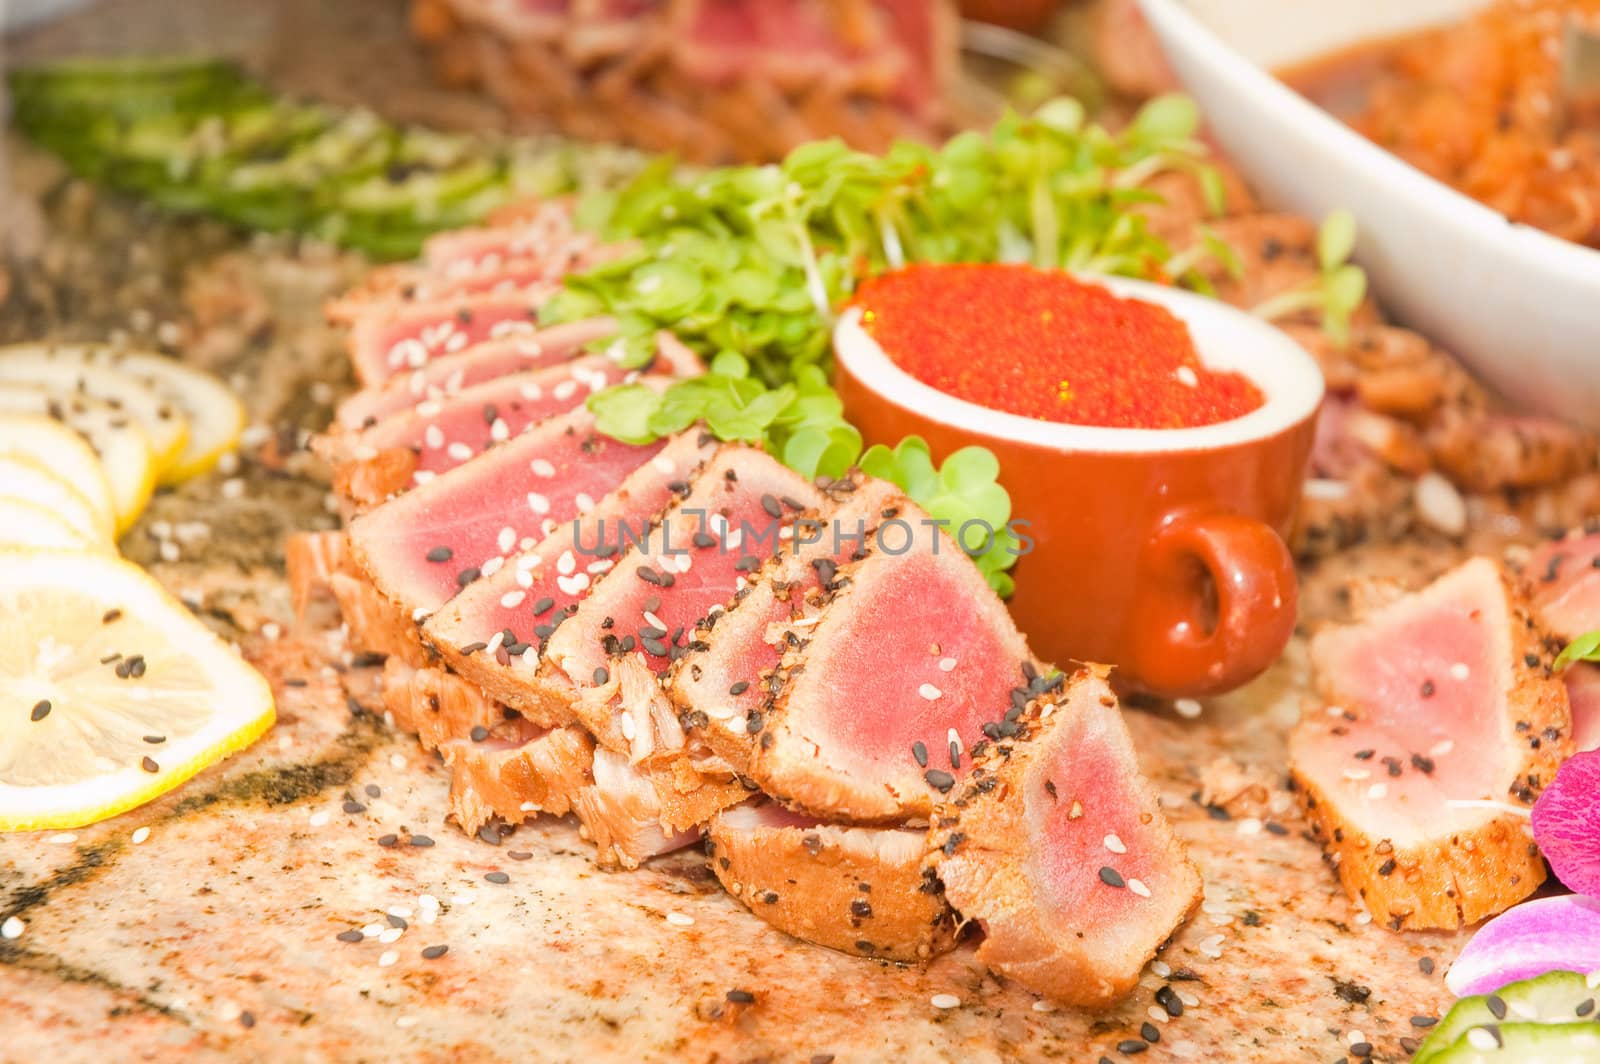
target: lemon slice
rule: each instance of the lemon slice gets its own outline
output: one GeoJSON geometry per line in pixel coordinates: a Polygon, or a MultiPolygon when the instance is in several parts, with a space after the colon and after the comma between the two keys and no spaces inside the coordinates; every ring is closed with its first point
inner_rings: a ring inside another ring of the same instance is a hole
{"type": "Polygon", "coordinates": [[[147,505],[155,486],[154,457],[151,445],[139,426],[105,402],[84,396],[63,400],[41,387],[0,384],[0,414],[30,414],[48,417],[76,431],[89,443],[101,461],[111,484],[119,534],[131,526],[147,505]]]}
{"type": "Polygon", "coordinates": [[[98,366],[136,377],[184,414],[189,423],[189,440],[161,479],[162,484],[174,484],[210,470],[222,454],[236,447],[246,421],[245,408],[232,391],[215,377],[186,365],[176,359],[151,352],[121,350],[102,344],[48,345],[31,344],[0,348],[0,361],[11,358],[42,358],[60,364],[98,366]]]}
{"type": "Polygon", "coordinates": [[[0,415],[0,454],[28,458],[57,474],[73,486],[101,513],[107,515],[114,522],[117,508],[113,490],[102,463],[82,436],[60,423],[39,415],[0,415]]]}
{"type": "Polygon", "coordinates": [[[114,543],[114,518],[109,512],[102,514],[76,489],[67,482],[30,458],[0,455],[0,496],[22,500],[50,511],[86,535],[110,545],[114,543]]]}
{"type": "Polygon", "coordinates": [[[90,824],[153,799],[258,738],[274,721],[273,699],[267,681],[136,565],[102,555],[16,550],[0,552],[0,830],[60,829],[90,824]]]}
{"type": "Polygon", "coordinates": [[[169,468],[173,468],[187,443],[189,432],[188,419],[178,407],[160,396],[148,385],[134,376],[103,366],[74,364],[49,358],[39,345],[23,345],[23,349],[8,349],[0,354],[0,383],[30,385],[44,388],[61,399],[84,396],[100,399],[137,423],[146,434],[153,448],[158,481],[169,468]]]}
{"type": "Polygon", "coordinates": [[[28,547],[65,549],[104,553],[115,553],[103,539],[90,535],[75,527],[51,511],[24,500],[0,496],[0,550],[10,547],[28,547]]]}

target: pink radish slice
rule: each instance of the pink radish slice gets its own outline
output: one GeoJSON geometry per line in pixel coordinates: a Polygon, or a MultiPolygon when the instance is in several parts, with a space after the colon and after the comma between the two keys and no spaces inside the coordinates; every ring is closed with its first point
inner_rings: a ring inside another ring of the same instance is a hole
{"type": "Polygon", "coordinates": [[[1490,993],[1508,984],[1558,970],[1585,972],[1600,971],[1600,900],[1570,894],[1533,900],[1515,907],[1482,925],[1445,976],[1448,988],[1458,996],[1490,993]]]}
{"type": "Polygon", "coordinates": [[[1562,883],[1578,893],[1600,898],[1600,750],[1577,753],[1562,764],[1554,780],[1542,793],[1532,812],[1532,826],[1536,841],[1562,883]]]}

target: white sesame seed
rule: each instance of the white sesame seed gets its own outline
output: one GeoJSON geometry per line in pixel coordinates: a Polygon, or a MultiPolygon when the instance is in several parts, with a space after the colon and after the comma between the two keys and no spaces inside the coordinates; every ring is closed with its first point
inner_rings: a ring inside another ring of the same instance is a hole
{"type": "Polygon", "coordinates": [[[509,438],[510,434],[509,426],[503,419],[497,417],[491,424],[490,438],[497,442],[503,442],[509,438]]]}
{"type": "Polygon", "coordinates": [[[631,742],[635,738],[636,732],[636,724],[631,714],[625,713],[621,717],[619,724],[622,733],[625,739],[631,742]]]}
{"type": "Polygon", "coordinates": [[[386,914],[403,919],[409,919],[413,914],[413,910],[410,906],[402,905],[389,906],[385,911],[386,914]]]}
{"type": "Polygon", "coordinates": [[[1193,698],[1179,698],[1174,701],[1173,706],[1178,715],[1186,719],[1196,719],[1202,714],[1202,704],[1193,698]]]}
{"type": "Polygon", "coordinates": [[[244,480],[238,477],[232,477],[222,481],[221,492],[224,498],[228,500],[237,500],[243,497],[246,486],[244,480]]]}
{"type": "Polygon", "coordinates": [[[535,458],[530,464],[531,471],[537,476],[544,478],[553,478],[556,474],[556,470],[552,463],[546,459],[542,458],[535,458]]]}
{"type": "Polygon", "coordinates": [[[939,688],[929,683],[924,683],[919,686],[918,691],[919,695],[924,699],[930,701],[934,701],[941,697],[942,693],[939,688]]]}
{"type": "Polygon", "coordinates": [[[442,430],[438,425],[434,424],[428,426],[424,433],[424,445],[430,449],[438,449],[444,446],[445,440],[442,430]]]}
{"type": "Polygon", "coordinates": [[[502,568],[505,562],[504,556],[495,556],[485,561],[480,567],[480,576],[485,578],[492,576],[502,568]]]}
{"type": "Polygon", "coordinates": [[[1127,848],[1119,836],[1113,833],[1105,836],[1103,840],[1103,844],[1107,850],[1115,854],[1127,854],[1127,848]]]}
{"type": "MultiPolygon", "coordinates": [[[[442,404],[436,399],[427,399],[417,404],[415,411],[419,416],[426,418],[434,418],[442,411],[442,404]]],[[[434,438],[439,442],[429,442],[429,446],[436,448],[443,445],[442,431],[436,426],[429,426],[437,434],[434,438]]]]}
{"type": "Polygon", "coordinates": [[[675,470],[675,466],[671,459],[663,455],[658,455],[652,459],[652,467],[658,472],[664,475],[671,475],[675,470]]]}
{"type": "Polygon", "coordinates": [[[399,940],[405,929],[398,927],[388,927],[381,931],[378,936],[379,942],[383,944],[391,944],[399,940]]]}
{"type": "Polygon", "coordinates": [[[572,397],[577,391],[580,385],[576,380],[566,380],[557,384],[552,390],[552,395],[558,400],[564,401],[572,397]]]}
{"type": "Polygon", "coordinates": [[[515,547],[517,539],[516,529],[509,525],[504,527],[498,532],[496,543],[501,553],[508,553],[515,547]]]}
{"type": "Polygon", "coordinates": [[[1261,819],[1256,817],[1246,817],[1237,822],[1237,833],[1243,836],[1251,836],[1259,834],[1263,828],[1263,823],[1261,819]]]}
{"type": "Polygon", "coordinates": [[[1200,1003],[1199,998],[1188,990],[1174,990],[1179,999],[1183,1002],[1185,1006],[1192,1008],[1197,1007],[1200,1003]]]}
{"type": "Polygon", "coordinates": [[[392,767],[396,769],[402,769],[406,768],[407,762],[403,755],[397,753],[391,755],[389,760],[392,767]]]}
{"type": "Polygon", "coordinates": [[[947,744],[957,752],[961,752],[964,748],[958,733],[954,727],[947,729],[947,744]]]}
{"type": "Polygon", "coordinates": [[[1362,1031],[1358,1029],[1351,1029],[1346,1035],[1346,1040],[1347,1044],[1352,1045],[1367,1041],[1366,1037],[1362,1031]]]}
{"type": "Polygon", "coordinates": [[[667,913],[665,918],[667,922],[675,926],[684,927],[692,926],[695,922],[694,919],[686,914],[674,911],[667,913]]]}
{"type": "Polygon", "coordinates": [[[1367,797],[1372,800],[1379,800],[1387,796],[1388,790],[1387,784],[1380,782],[1371,785],[1367,790],[1367,797]]]}
{"type": "Polygon", "coordinates": [[[957,666],[957,659],[950,657],[945,657],[940,660],[938,664],[941,671],[948,672],[952,671],[957,666]]]}
{"type": "Polygon", "coordinates": [[[435,474],[433,471],[425,470],[416,470],[413,474],[414,483],[418,485],[426,484],[434,478],[435,474]]]}
{"type": "Polygon", "coordinates": [[[1127,888],[1133,893],[1144,898],[1150,898],[1152,895],[1150,888],[1137,878],[1128,878],[1126,881],[1127,888]]]}
{"type": "Polygon", "coordinates": [[[0,924],[0,937],[10,940],[14,940],[20,937],[25,929],[25,924],[21,919],[13,915],[0,924]]]}
{"type": "Polygon", "coordinates": [[[1373,919],[1371,913],[1365,910],[1360,910],[1355,917],[1355,923],[1360,926],[1364,926],[1370,924],[1373,919]]]}
{"type": "Polygon", "coordinates": [[[643,619],[652,627],[666,631],[668,627],[657,615],[647,609],[643,614],[643,619]]]}
{"type": "Polygon", "coordinates": [[[1441,757],[1451,752],[1455,746],[1453,740],[1446,739],[1434,744],[1430,749],[1428,754],[1432,757],[1441,757]]]}
{"type": "Polygon", "coordinates": [[[381,934],[386,928],[386,924],[376,923],[370,923],[361,929],[364,937],[369,938],[375,938],[381,934]]]}
{"type": "Polygon", "coordinates": [[[527,493],[527,500],[530,510],[535,513],[541,515],[548,514],[550,510],[550,504],[547,497],[539,493],[533,492],[527,493]]]}
{"type": "Polygon", "coordinates": [[[578,573],[571,575],[557,575],[557,586],[564,594],[573,595],[578,595],[588,587],[591,581],[590,575],[584,573],[578,573]]]}
{"type": "Polygon", "coordinates": [[[1198,377],[1194,370],[1188,366],[1180,366],[1174,371],[1174,375],[1181,383],[1190,388],[1194,388],[1198,387],[1198,377]]]}
{"type": "Polygon", "coordinates": [[[1031,1007],[1033,1011],[1046,1014],[1054,1012],[1056,1007],[1052,1002],[1042,999],[1038,999],[1033,1002],[1031,1007]]]}
{"type": "Polygon", "coordinates": [[[567,575],[571,574],[575,571],[577,563],[574,553],[570,550],[566,550],[558,557],[556,565],[557,569],[560,574],[567,575]]]}
{"type": "Polygon", "coordinates": [[[396,1019],[395,1024],[396,1028],[407,1029],[416,1026],[419,1022],[418,1018],[413,1016],[401,1016],[396,1019]]]}
{"type": "Polygon", "coordinates": [[[418,898],[418,907],[422,909],[438,909],[440,905],[438,898],[430,893],[423,893],[418,898]]]}
{"type": "Polygon", "coordinates": [[[594,509],[595,503],[592,497],[586,493],[580,492],[575,495],[574,503],[579,513],[587,514],[594,509]]]}
{"type": "Polygon", "coordinates": [[[309,818],[308,823],[313,827],[320,827],[326,825],[331,819],[331,814],[325,810],[321,810],[311,814],[309,818]]]}
{"type": "Polygon", "coordinates": [[[465,443],[459,442],[453,442],[446,449],[447,456],[453,460],[463,462],[473,457],[474,453],[473,449],[465,443]]]}
{"type": "Polygon", "coordinates": [[[1152,972],[1156,977],[1165,979],[1172,974],[1172,970],[1169,964],[1161,960],[1151,961],[1150,968],[1152,972]]]}
{"type": "Polygon", "coordinates": [[[1470,677],[1470,668],[1464,663],[1458,662],[1451,665],[1449,669],[1450,674],[1455,680],[1464,681],[1470,677]]]}
{"type": "Polygon", "coordinates": [[[961,999],[955,995],[946,993],[933,995],[929,1002],[935,1007],[942,1010],[946,1010],[956,1008],[961,1005],[961,999]]]}
{"type": "Polygon", "coordinates": [[[519,807],[519,811],[527,813],[538,812],[539,808],[536,803],[530,802],[522,802],[519,807]]]}
{"type": "Polygon", "coordinates": [[[1162,1023],[1168,1023],[1171,1017],[1164,1008],[1158,1005],[1150,1005],[1147,1010],[1147,1015],[1153,1022],[1162,1023]]]}
{"type": "Polygon", "coordinates": [[[1496,1051],[1499,1047],[1499,1042],[1494,1033],[1482,1027],[1472,1027],[1467,1032],[1467,1040],[1472,1047],[1480,1051],[1496,1051]]]}
{"type": "Polygon", "coordinates": [[[165,540],[160,543],[158,549],[158,553],[162,561],[169,563],[173,563],[179,560],[180,556],[180,550],[179,546],[175,541],[165,540]]]}
{"type": "Polygon", "coordinates": [[[144,842],[150,837],[151,829],[147,826],[142,826],[134,830],[131,837],[132,843],[136,845],[144,842]]]}
{"type": "Polygon", "coordinates": [[[501,597],[500,602],[501,606],[508,609],[512,609],[521,605],[525,600],[528,592],[518,589],[506,593],[501,597]]]}
{"type": "Polygon", "coordinates": [[[1343,771],[1344,778],[1353,782],[1357,782],[1369,779],[1371,775],[1370,770],[1363,768],[1346,767],[1343,771]]]}
{"type": "Polygon", "coordinates": [[[398,952],[391,950],[383,952],[380,956],[377,963],[379,968],[385,968],[394,965],[398,960],[398,952]]]}
{"type": "Polygon", "coordinates": [[[59,845],[69,845],[77,841],[77,834],[69,832],[63,832],[48,837],[47,842],[59,845]]]}

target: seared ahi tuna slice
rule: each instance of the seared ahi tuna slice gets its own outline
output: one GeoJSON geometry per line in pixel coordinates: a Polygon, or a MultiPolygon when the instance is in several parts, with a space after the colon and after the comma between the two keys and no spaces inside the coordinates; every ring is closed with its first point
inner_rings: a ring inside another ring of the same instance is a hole
{"type": "Polygon", "coordinates": [[[577,515],[591,509],[636,468],[656,455],[664,444],[628,445],[597,434],[587,411],[579,410],[553,419],[352,520],[349,530],[354,557],[362,570],[385,595],[419,620],[483,574],[496,572],[512,554],[529,547],[577,515]]]}
{"type": "Polygon", "coordinates": [[[399,729],[415,734],[425,750],[435,750],[451,740],[484,733],[504,723],[508,715],[506,710],[473,685],[437,667],[413,665],[391,656],[384,664],[383,679],[384,706],[399,729]]]}
{"type": "Polygon", "coordinates": [[[589,783],[595,742],[585,729],[575,726],[541,728],[525,720],[511,720],[478,739],[468,737],[447,741],[439,748],[451,775],[449,810],[463,830],[472,834],[497,817],[513,825],[539,813],[561,816],[572,811],[573,801],[589,783]]]}
{"type": "Polygon", "coordinates": [[[548,641],[545,658],[577,688],[575,711],[604,747],[628,753],[637,762],[656,753],[683,750],[685,734],[657,678],[685,651],[696,624],[714,609],[724,608],[766,559],[788,548],[787,533],[826,502],[824,495],[801,477],[758,449],[726,444],[691,483],[677,485],[683,496],[647,529],[634,528],[625,552],[619,556],[615,575],[600,584],[548,641]]]}
{"type": "Polygon", "coordinates": [[[590,356],[537,370],[499,377],[464,389],[446,397],[428,400],[356,432],[318,437],[315,448],[336,466],[373,461],[386,451],[405,450],[413,453],[412,471],[433,477],[522,432],[534,424],[582,405],[592,393],[623,381],[630,373],[608,357],[590,356]]]}
{"type": "Polygon", "coordinates": [[[934,881],[923,878],[926,832],[919,830],[839,826],[792,813],[775,803],[762,802],[726,809],[707,825],[707,850],[712,869],[726,888],[766,922],[794,937],[850,954],[911,963],[926,961],[953,948],[958,938],[955,918],[934,881]]]}
{"type": "Polygon", "coordinates": [[[1320,631],[1310,646],[1317,686],[1327,706],[1307,713],[1290,738],[1290,767],[1315,831],[1331,854],[1345,888],[1381,922],[1395,929],[1450,928],[1479,921],[1526,897],[1544,880],[1545,870],[1520,811],[1529,808],[1571,747],[1569,710],[1561,682],[1551,675],[1544,639],[1500,568],[1487,558],[1474,558],[1423,589],[1389,602],[1356,624],[1320,631]]]}
{"type": "Polygon", "coordinates": [[[567,522],[529,550],[516,556],[497,572],[470,584],[425,623],[424,636],[452,668],[507,705],[533,715],[566,712],[575,691],[557,668],[540,667],[539,649],[616,562],[619,528],[646,529],[675,496],[673,488],[689,481],[711,456],[716,445],[695,428],[672,439],[660,452],[637,468],[587,514],[567,522]],[[514,656],[509,648],[526,648],[514,656]]]}
{"type": "Polygon", "coordinates": [[[522,205],[498,215],[486,226],[450,230],[430,236],[423,245],[422,262],[429,269],[447,271],[469,267],[482,268],[507,259],[543,259],[559,264],[568,254],[574,240],[594,242],[594,238],[573,225],[572,200],[558,198],[522,205]]]}
{"type": "Polygon", "coordinates": [[[739,591],[729,609],[712,613],[698,624],[688,650],[673,667],[668,688],[691,735],[700,737],[736,771],[746,772],[754,739],[748,724],[765,716],[782,681],[777,675],[789,630],[800,632],[816,619],[821,594],[832,590],[837,572],[863,550],[864,536],[871,536],[883,520],[899,516],[905,501],[895,484],[869,477],[858,486],[842,481],[829,492],[841,503],[822,526],[796,538],[797,552],[770,561],[752,583],[739,591]]]}
{"type": "Polygon", "coordinates": [[[509,295],[488,294],[409,305],[397,310],[386,306],[376,307],[353,322],[347,345],[357,376],[364,386],[375,386],[399,374],[421,368],[433,359],[484,341],[536,333],[537,309],[554,288],[509,295]]]}
{"type": "Polygon", "coordinates": [[[394,265],[371,271],[358,286],[328,302],[324,311],[330,323],[350,326],[364,319],[399,312],[411,306],[485,296],[544,295],[569,271],[587,269],[603,260],[603,254],[588,255],[596,250],[592,241],[575,244],[569,257],[549,262],[525,257],[475,266],[466,263],[457,268],[432,270],[410,264],[394,265]]]}
{"type": "Polygon", "coordinates": [[[988,733],[1002,737],[1015,726],[1008,716],[1047,686],[1009,614],[974,564],[909,501],[899,516],[883,522],[865,557],[840,573],[815,624],[795,629],[780,672],[783,682],[770,711],[750,718],[746,728],[757,737],[749,774],[772,796],[827,819],[894,822],[927,814],[934,801],[965,773],[968,751],[988,733]]]}
{"type": "Polygon", "coordinates": [[[1568,696],[1572,721],[1573,752],[1600,749],[1600,667],[1584,663],[1572,665],[1563,676],[1568,696]]]}
{"type": "Polygon", "coordinates": [[[391,415],[407,411],[428,400],[442,400],[464,389],[502,376],[561,364],[579,356],[587,345],[614,333],[615,321],[602,317],[545,328],[531,334],[477,344],[456,353],[432,359],[420,368],[407,371],[376,386],[357,391],[342,402],[334,414],[337,429],[358,430],[391,415]]]}
{"type": "Polygon", "coordinates": [[[1075,675],[1058,697],[1035,700],[1015,722],[1017,735],[987,742],[977,751],[972,772],[935,810],[928,836],[928,866],[943,884],[946,899],[964,918],[980,923],[986,935],[976,954],[980,962],[1031,990],[1074,1006],[1104,1007],[1134,988],[1142,968],[1201,902],[1201,877],[1161,812],[1156,795],[1141,774],[1115,698],[1101,674],[1085,670],[1075,675]]]}
{"type": "Polygon", "coordinates": [[[1546,543],[1533,553],[1523,567],[1524,582],[1538,618],[1547,630],[1566,643],[1591,630],[1600,629],[1600,529],[1578,529],[1557,540],[1546,543]]]}

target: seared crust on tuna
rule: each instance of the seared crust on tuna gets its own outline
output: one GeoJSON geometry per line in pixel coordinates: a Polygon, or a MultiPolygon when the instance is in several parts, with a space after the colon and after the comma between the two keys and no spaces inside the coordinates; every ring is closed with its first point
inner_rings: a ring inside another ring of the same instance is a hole
{"type": "Polygon", "coordinates": [[[1133,988],[1144,966],[1199,904],[1202,894],[1200,875],[1161,812],[1156,795],[1141,775],[1115,697],[1101,674],[1085,670],[1072,677],[1061,694],[1034,701],[1018,719],[1016,737],[985,743],[976,754],[969,779],[935,808],[928,836],[928,866],[944,885],[946,900],[967,920],[980,922],[986,932],[977,960],[1034,991],[1074,1006],[1107,1006],[1133,988]]]}
{"type": "Polygon", "coordinates": [[[451,741],[494,729],[507,721],[506,709],[487,697],[475,686],[439,668],[411,666],[398,658],[389,658],[383,668],[383,701],[396,726],[417,736],[424,749],[434,750],[451,741]]]}
{"type": "Polygon", "coordinates": [[[917,829],[835,826],[792,814],[773,802],[740,805],[722,812],[707,826],[707,852],[713,871],[726,888],[766,922],[797,938],[853,955],[911,963],[924,962],[953,948],[959,938],[956,920],[935,880],[923,876],[925,833],[917,829]]]}
{"type": "Polygon", "coordinates": [[[1396,599],[1354,624],[1323,630],[1312,641],[1311,654],[1323,706],[1308,710],[1290,738],[1291,773],[1314,829],[1349,894],[1392,929],[1454,928],[1492,916],[1529,895],[1545,878],[1545,867],[1519,809],[1528,809],[1572,747],[1566,690],[1553,674],[1546,639],[1500,565],[1476,557],[1419,591],[1396,599]]]}
{"type": "Polygon", "coordinates": [[[443,743],[439,749],[451,774],[449,811],[465,831],[474,833],[497,817],[513,825],[537,813],[561,816],[572,811],[574,798],[590,783],[594,741],[583,728],[571,726],[543,729],[524,720],[512,720],[496,728],[483,739],[457,738],[443,743]]]}

